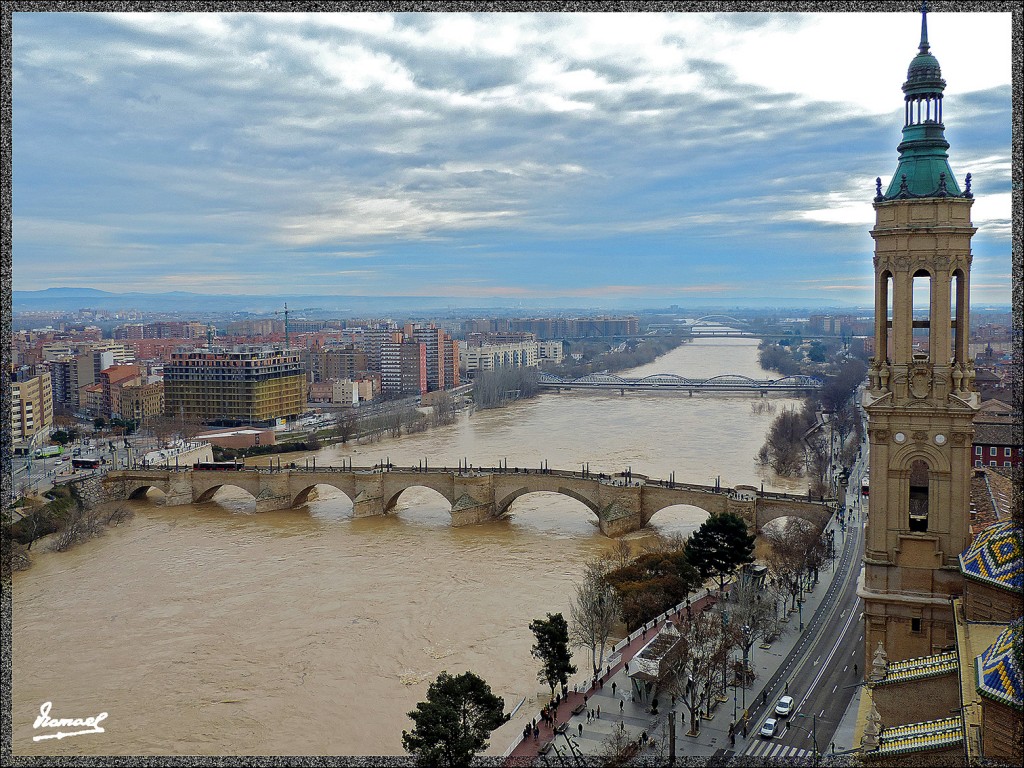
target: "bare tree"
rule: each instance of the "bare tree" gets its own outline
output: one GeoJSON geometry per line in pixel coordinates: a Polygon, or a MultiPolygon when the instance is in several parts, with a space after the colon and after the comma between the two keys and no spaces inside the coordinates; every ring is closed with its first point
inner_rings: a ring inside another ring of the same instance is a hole
{"type": "Polygon", "coordinates": [[[356,434],[356,419],[350,414],[346,413],[339,421],[335,429],[335,434],[340,438],[342,443],[345,444],[356,434]]]}
{"type": "Polygon", "coordinates": [[[614,563],[614,567],[619,568],[623,568],[627,566],[633,558],[633,549],[625,539],[616,539],[611,545],[611,550],[608,554],[608,558],[614,563]]]}
{"type": "Polygon", "coordinates": [[[617,593],[605,580],[609,564],[608,560],[597,560],[586,563],[583,579],[576,587],[576,597],[570,607],[570,644],[576,648],[586,648],[590,650],[594,675],[598,674],[604,664],[604,656],[610,635],[617,622],[620,608],[617,593]]]}
{"type": "MultiPolygon", "coordinates": [[[[772,640],[779,632],[779,625],[774,597],[770,595],[764,596],[762,591],[749,582],[740,580],[731,589],[730,618],[729,625],[733,631],[733,642],[743,653],[743,659],[749,659],[750,650],[756,642],[772,640]]],[[[744,686],[748,684],[750,672],[745,666],[743,670],[744,686]]]]}
{"type": "Polygon", "coordinates": [[[769,571],[778,584],[782,584],[792,598],[792,609],[796,608],[796,601],[800,595],[805,575],[820,554],[820,533],[813,524],[791,516],[782,527],[774,526],[762,532],[770,547],[766,561],[769,571]]]}
{"type": "Polygon", "coordinates": [[[599,764],[607,767],[622,766],[628,764],[638,750],[638,745],[622,727],[614,727],[603,742],[596,756],[599,764]]]}
{"type": "Polygon", "coordinates": [[[720,614],[709,611],[698,611],[680,626],[681,640],[670,662],[671,676],[666,685],[667,690],[683,702],[690,714],[690,735],[699,733],[700,717],[708,714],[713,696],[721,691],[721,673],[731,645],[731,639],[720,614]]]}
{"type": "Polygon", "coordinates": [[[451,424],[455,422],[457,413],[457,402],[450,392],[445,391],[436,393],[432,408],[431,421],[433,426],[443,426],[451,424]]]}

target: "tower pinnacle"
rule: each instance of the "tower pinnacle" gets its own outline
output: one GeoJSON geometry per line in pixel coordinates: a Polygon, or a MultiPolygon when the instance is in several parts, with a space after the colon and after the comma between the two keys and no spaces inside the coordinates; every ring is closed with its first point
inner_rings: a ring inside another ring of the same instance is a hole
{"type": "Polygon", "coordinates": [[[929,45],[927,35],[927,6],[926,1],[923,0],[921,10],[922,17],[921,26],[921,39],[919,47],[919,53],[927,53],[929,50],[929,45]]]}
{"type": "Polygon", "coordinates": [[[961,191],[949,166],[947,152],[949,145],[944,136],[944,126],[942,120],[944,82],[938,60],[930,52],[927,30],[927,4],[923,2],[921,8],[921,35],[918,52],[909,65],[906,80],[903,85],[905,113],[902,142],[898,145],[899,157],[898,166],[885,193],[876,196],[875,201],[930,197],[961,196],[961,191]]]}

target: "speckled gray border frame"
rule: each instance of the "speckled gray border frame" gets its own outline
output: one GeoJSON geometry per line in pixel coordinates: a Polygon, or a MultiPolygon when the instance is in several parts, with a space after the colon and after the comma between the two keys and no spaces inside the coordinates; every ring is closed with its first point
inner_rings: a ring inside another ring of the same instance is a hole
{"type": "MultiPolygon", "coordinates": [[[[12,200],[12,12],[189,11],[395,11],[418,12],[441,11],[516,11],[571,12],[575,11],[782,12],[866,12],[916,13],[921,5],[915,0],[897,3],[885,2],[426,2],[65,2],[42,0],[1,1],[2,87],[2,123],[0,157],[2,220],[0,224],[0,329],[0,359],[4,365],[0,395],[0,502],[6,507],[12,498],[10,409],[11,390],[8,372],[11,366],[12,200]]],[[[0,642],[2,646],[2,683],[0,687],[0,761],[11,766],[313,766],[339,765],[366,766],[413,766],[408,758],[335,756],[329,757],[25,757],[12,755],[11,630],[11,604],[10,583],[0,584],[0,642]]],[[[1013,78],[1012,145],[1012,254],[1013,374],[1014,436],[1021,443],[1024,384],[1024,299],[1020,210],[1024,207],[1024,179],[1021,172],[1022,129],[1021,80],[1019,74],[1013,78]]],[[[932,11],[1012,11],[1012,61],[1015,73],[1022,71],[1022,10],[1020,2],[946,2],[931,2],[932,11]]],[[[1019,510],[1024,500],[1021,469],[1014,474],[1014,508],[1019,510]]],[[[706,765],[705,759],[680,758],[677,766],[706,765]]],[[[844,52],[847,61],[871,54],[864,50],[844,52]]],[[[504,762],[496,758],[479,758],[476,764],[497,766],[504,762]]],[[[757,765],[748,758],[736,757],[732,765],[757,765]]],[[[956,41],[966,47],[983,46],[984,41],[956,41]]]]}

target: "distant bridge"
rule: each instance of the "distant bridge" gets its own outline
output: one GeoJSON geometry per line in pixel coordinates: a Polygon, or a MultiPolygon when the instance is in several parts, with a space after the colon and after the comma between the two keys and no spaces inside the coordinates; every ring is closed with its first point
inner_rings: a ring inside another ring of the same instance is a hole
{"type": "Polygon", "coordinates": [[[622,395],[627,391],[701,392],[724,393],[786,394],[802,393],[821,389],[823,381],[814,377],[796,375],[773,380],[758,380],[735,374],[725,374],[706,379],[689,378],[673,374],[655,374],[641,378],[625,378],[606,373],[590,374],[575,379],[567,380],[541,371],[538,381],[540,387],[557,391],[578,389],[591,390],[618,390],[622,395]]]}
{"type": "Polygon", "coordinates": [[[112,471],[102,478],[85,480],[100,485],[100,497],[107,501],[140,498],[152,487],[164,493],[168,506],[209,502],[222,486],[236,486],[255,497],[256,513],[304,506],[319,484],[336,488],[351,498],[355,517],[386,515],[395,509],[400,494],[412,487],[427,487],[440,493],[451,505],[452,524],[458,527],[503,517],[518,497],[535,492],[554,492],[582,502],[596,517],[600,530],[607,536],[617,536],[644,528],[659,510],[676,505],[692,505],[711,513],[732,512],[742,517],[757,532],[768,522],[781,516],[797,516],[823,526],[831,514],[834,500],[758,492],[753,486],[715,487],[652,479],[635,473],[610,475],[547,469],[474,469],[374,467],[354,468],[350,466],[277,469],[251,467],[242,469],[210,470],[162,468],[112,471]]]}

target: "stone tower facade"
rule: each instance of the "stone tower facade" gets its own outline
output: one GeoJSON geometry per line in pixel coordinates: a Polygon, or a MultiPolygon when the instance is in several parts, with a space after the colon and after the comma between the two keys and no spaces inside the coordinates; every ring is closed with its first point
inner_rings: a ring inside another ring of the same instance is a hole
{"type": "Polygon", "coordinates": [[[942,116],[943,81],[937,59],[928,50],[926,11],[922,10],[921,43],[904,83],[905,116],[898,168],[884,194],[879,178],[874,203],[875,349],[863,402],[868,418],[870,449],[870,505],[866,539],[864,579],[859,592],[864,601],[864,670],[870,669],[871,655],[881,642],[889,658],[895,660],[930,654],[956,643],[950,598],[963,592],[957,557],[968,545],[973,418],[980,401],[973,389],[974,365],[968,353],[971,238],[975,231],[970,216],[973,199],[968,175],[962,192],[949,168],[942,116]]]}

